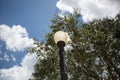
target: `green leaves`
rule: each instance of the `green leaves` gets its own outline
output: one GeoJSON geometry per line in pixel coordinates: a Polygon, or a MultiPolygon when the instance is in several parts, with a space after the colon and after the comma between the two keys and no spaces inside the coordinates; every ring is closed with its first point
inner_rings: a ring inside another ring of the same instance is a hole
{"type": "Polygon", "coordinates": [[[105,18],[102,20],[95,20],[91,22],[87,23],[81,24],[82,23],[78,20],[80,16],[76,13],[75,14],[71,14],[67,16],[60,18],[62,17],[56,16],[52,21],[52,25],[50,26],[52,30],[52,32],[48,33],[45,37],[45,42],[39,43],[41,42],[35,40],[35,45],[38,45],[35,47],[33,47],[28,50],[32,53],[37,53],[38,57],[38,60],[34,68],[35,72],[33,74],[33,78],[30,79],[35,80],[58,80],[60,77],[59,57],[58,53],[58,49],[53,39],[53,34],[57,31],[61,30],[66,32],[69,34],[71,41],[66,45],[70,45],[72,48],[73,49],[66,50],[65,53],[65,59],[67,70],[69,76],[69,80],[115,80],[119,79],[120,75],[120,67],[119,69],[120,63],[120,21],[118,18],[112,19],[105,18]]]}

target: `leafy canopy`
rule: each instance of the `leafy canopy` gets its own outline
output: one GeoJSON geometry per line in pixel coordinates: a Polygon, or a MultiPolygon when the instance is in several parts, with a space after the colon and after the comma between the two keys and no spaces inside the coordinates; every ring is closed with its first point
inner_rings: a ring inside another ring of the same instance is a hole
{"type": "Polygon", "coordinates": [[[38,57],[38,60],[35,66],[34,67],[34,72],[31,79],[29,80],[59,80],[60,76],[59,58],[58,49],[55,43],[54,44],[53,36],[55,32],[61,30],[67,32],[70,38],[70,40],[66,46],[65,53],[65,59],[69,80],[118,80],[120,77],[120,19],[117,17],[113,19],[105,18],[101,20],[95,20],[91,22],[87,23],[83,23],[81,19],[81,16],[75,12],[74,14],[70,14],[69,16],[59,17],[60,16],[55,16],[52,20],[52,24],[50,27],[52,30],[52,32],[48,33],[45,37],[45,42],[42,42],[42,43],[36,40],[35,41],[36,46],[29,49],[29,52],[33,53],[37,53],[38,57]]]}

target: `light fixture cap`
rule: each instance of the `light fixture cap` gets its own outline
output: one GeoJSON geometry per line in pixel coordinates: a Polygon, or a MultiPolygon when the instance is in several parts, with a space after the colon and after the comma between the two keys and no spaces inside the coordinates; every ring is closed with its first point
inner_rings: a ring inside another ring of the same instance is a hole
{"type": "Polygon", "coordinates": [[[67,41],[67,34],[65,32],[61,31],[57,31],[54,35],[54,40],[56,44],[60,41],[63,41],[66,45],[67,41]]]}

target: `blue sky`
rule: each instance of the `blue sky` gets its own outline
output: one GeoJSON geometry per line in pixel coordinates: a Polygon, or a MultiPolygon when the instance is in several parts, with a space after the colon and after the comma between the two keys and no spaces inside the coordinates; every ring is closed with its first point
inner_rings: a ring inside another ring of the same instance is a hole
{"type": "Polygon", "coordinates": [[[6,24],[10,26],[15,25],[20,25],[24,26],[27,30],[27,31],[31,37],[34,37],[39,39],[42,40],[44,39],[44,35],[51,30],[49,28],[50,22],[50,21],[54,15],[54,14],[58,12],[58,10],[56,6],[56,4],[58,0],[50,0],[52,1],[46,0],[0,0],[0,24],[6,24]]]}
{"type": "Polygon", "coordinates": [[[33,46],[33,39],[31,38],[36,38],[40,41],[43,41],[44,39],[44,35],[51,31],[49,27],[51,24],[51,20],[54,16],[56,14],[60,15],[61,17],[64,16],[64,13],[73,13],[73,9],[76,8],[79,10],[82,16],[83,21],[86,22],[91,21],[95,19],[101,19],[105,17],[107,17],[114,18],[120,11],[119,4],[120,6],[120,1],[118,0],[0,0],[0,80],[28,80],[34,70],[33,67],[34,66],[36,61],[37,61],[36,56],[36,54],[31,54],[31,55],[28,53],[26,51],[27,48],[33,46]]]}
{"type": "MultiPolygon", "coordinates": [[[[58,10],[56,6],[56,4],[57,0],[50,0],[52,1],[46,0],[0,0],[0,24],[5,24],[10,26],[11,28],[14,25],[21,25],[26,28],[27,32],[29,33],[29,37],[36,38],[40,40],[44,40],[44,35],[49,32],[50,32],[50,30],[49,26],[51,23],[50,21],[54,15],[55,14],[59,11],[58,10]]],[[[21,58],[25,55],[25,51],[23,51],[21,55],[20,53],[22,52],[14,52],[14,56],[17,57],[17,62],[12,62],[11,60],[9,61],[0,61],[0,68],[8,68],[14,65],[15,63],[15,65],[20,63],[21,58]],[[17,53],[19,53],[20,54],[18,58],[17,53]]],[[[12,51],[7,51],[7,49],[5,49],[5,44],[4,41],[0,41],[2,45],[2,53],[6,53],[9,57],[11,55],[8,53],[13,53],[12,51]],[[4,44],[2,44],[3,42],[4,44]]],[[[0,56],[2,57],[5,55],[3,54],[1,55],[0,56]]]]}
{"type": "MultiPolygon", "coordinates": [[[[36,38],[41,41],[44,40],[44,35],[50,31],[49,25],[51,24],[51,20],[53,16],[57,13],[58,13],[58,8],[57,10],[56,4],[58,0],[26,0],[0,0],[0,25],[4,24],[10,27],[12,27],[14,25],[20,25],[25,28],[28,34],[30,35],[27,35],[31,38],[36,38]]],[[[18,66],[22,66],[21,62],[24,60],[25,55],[27,55],[27,54],[26,50],[18,51],[14,51],[7,49],[7,46],[5,41],[0,39],[0,69],[8,69],[13,67],[17,65],[18,66]]],[[[1,80],[1,76],[0,74],[0,78],[1,80]]]]}

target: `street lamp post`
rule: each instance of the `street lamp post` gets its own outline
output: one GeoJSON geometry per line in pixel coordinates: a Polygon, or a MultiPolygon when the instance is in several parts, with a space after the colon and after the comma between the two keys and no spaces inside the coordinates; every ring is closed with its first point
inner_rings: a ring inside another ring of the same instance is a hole
{"type": "Polygon", "coordinates": [[[66,33],[62,31],[59,31],[55,33],[54,36],[55,44],[56,42],[57,46],[59,49],[60,63],[60,70],[61,80],[68,80],[68,78],[65,64],[64,53],[64,47],[67,42],[67,37],[66,33]]]}

